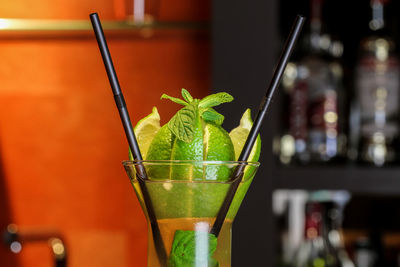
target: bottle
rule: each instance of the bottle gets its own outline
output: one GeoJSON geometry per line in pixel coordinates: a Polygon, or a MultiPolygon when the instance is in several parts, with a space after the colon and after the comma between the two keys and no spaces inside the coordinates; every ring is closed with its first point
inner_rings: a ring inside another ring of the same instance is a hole
{"type": "Polygon", "coordinates": [[[358,144],[358,153],[357,157],[360,162],[372,163],[373,165],[380,166],[389,163],[394,162],[396,158],[396,144],[398,140],[399,130],[398,119],[399,121],[399,97],[400,75],[399,61],[395,53],[395,43],[388,33],[388,27],[385,17],[385,8],[389,0],[371,0],[372,19],[369,23],[370,35],[361,41],[359,49],[360,53],[356,68],[355,79],[355,91],[356,101],[352,108],[356,115],[354,120],[359,121],[358,137],[354,139],[358,144]]]}
{"type": "Polygon", "coordinates": [[[322,18],[322,10],[323,0],[311,0],[311,14],[307,33],[299,44],[300,50],[294,57],[298,59],[288,64],[282,82],[284,89],[287,94],[289,114],[287,132],[281,140],[281,162],[320,163],[332,161],[344,154],[345,139],[343,137],[342,108],[339,103],[343,103],[343,89],[342,82],[343,70],[339,60],[343,52],[343,45],[338,41],[334,40],[325,30],[322,18]]]}
{"type": "Polygon", "coordinates": [[[336,254],[334,252],[327,236],[327,228],[324,224],[323,205],[318,202],[307,202],[305,208],[305,223],[304,240],[300,245],[296,254],[292,262],[292,267],[317,267],[321,266],[328,267],[339,267],[339,261],[336,254]]]}
{"type": "Polygon", "coordinates": [[[368,238],[366,237],[360,237],[355,243],[354,248],[355,246],[354,258],[355,262],[357,265],[357,267],[372,267],[376,266],[377,258],[377,254],[371,244],[368,238]]]}
{"type": "Polygon", "coordinates": [[[355,244],[355,261],[357,267],[379,267],[383,266],[388,267],[396,266],[396,263],[388,261],[386,257],[388,253],[387,249],[384,245],[382,238],[382,234],[380,230],[371,230],[368,237],[362,237],[357,240],[355,244]]]}
{"type": "Polygon", "coordinates": [[[355,267],[354,263],[349,256],[345,248],[343,239],[342,230],[342,220],[343,216],[342,211],[337,203],[333,201],[324,201],[322,203],[324,207],[324,219],[326,223],[327,231],[326,231],[329,242],[327,244],[331,246],[331,249],[335,255],[335,256],[338,261],[340,267],[355,267]]]}

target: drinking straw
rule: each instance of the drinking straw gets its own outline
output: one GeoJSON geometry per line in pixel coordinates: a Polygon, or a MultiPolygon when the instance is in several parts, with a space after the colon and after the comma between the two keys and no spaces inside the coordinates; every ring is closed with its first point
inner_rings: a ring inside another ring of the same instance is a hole
{"type": "Polygon", "coordinates": [[[210,232],[216,236],[218,236],[235,194],[244,174],[244,170],[246,166],[245,161],[247,161],[260,129],[262,123],[272,99],[274,93],[279,84],[287,64],[289,58],[293,50],[305,20],[304,16],[297,15],[297,16],[278,62],[277,68],[275,70],[271,81],[266,92],[266,94],[262,101],[257,115],[253,125],[246,140],[246,142],[238,159],[240,163],[235,169],[230,180],[233,181],[229,189],[222,205],[217,215],[216,219],[210,232]]]}
{"type": "Polygon", "coordinates": [[[90,14],[90,18],[93,28],[104,63],[115,100],[129,145],[134,159],[139,163],[135,165],[138,181],[143,197],[151,227],[156,250],[160,262],[162,266],[166,266],[167,258],[166,252],[156,218],[153,206],[148,192],[143,180],[147,180],[147,175],[144,167],[141,163],[142,157],[132,126],[126,105],[118,80],[104,34],[99,17],[97,13],[90,14]]]}

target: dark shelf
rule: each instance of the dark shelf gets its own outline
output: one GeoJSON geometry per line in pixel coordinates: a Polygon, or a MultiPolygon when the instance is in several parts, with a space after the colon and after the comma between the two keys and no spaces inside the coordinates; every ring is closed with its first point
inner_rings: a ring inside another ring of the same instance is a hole
{"type": "Polygon", "coordinates": [[[313,190],[324,189],[339,190],[341,189],[350,191],[354,193],[377,194],[400,194],[400,167],[384,168],[380,168],[340,165],[335,166],[305,167],[278,167],[272,172],[273,176],[273,185],[275,189],[298,189],[313,190]]]}

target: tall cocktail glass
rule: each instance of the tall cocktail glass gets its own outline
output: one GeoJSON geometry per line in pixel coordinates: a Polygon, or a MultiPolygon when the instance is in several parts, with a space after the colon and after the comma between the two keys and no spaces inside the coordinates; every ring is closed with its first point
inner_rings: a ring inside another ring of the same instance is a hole
{"type": "Polygon", "coordinates": [[[259,166],[259,162],[185,161],[172,160],[166,161],[159,161],[124,161],[123,164],[149,223],[149,218],[138,181],[140,177],[136,175],[136,168],[139,163],[146,169],[148,178],[144,182],[150,198],[161,235],[162,241],[168,257],[167,263],[161,264],[156,252],[155,241],[149,224],[148,231],[148,267],[170,266],[183,267],[216,267],[231,267],[231,229],[234,218],[259,166]],[[229,180],[233,170],[240,164],[246,165],[245,173],[237,191],[218,237],[213,237],[209,232],[231,184],[234,182],[229,180]]]}

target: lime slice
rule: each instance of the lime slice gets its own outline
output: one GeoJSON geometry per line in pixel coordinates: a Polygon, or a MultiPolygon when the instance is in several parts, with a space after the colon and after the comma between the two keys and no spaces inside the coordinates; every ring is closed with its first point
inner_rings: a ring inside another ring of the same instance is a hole
{"type": "MultiPolygon", "coordinates": [[[[233,143],[235,152],[235,159],[237,160],[239,157],[251,128],[253,124],[251,117],[251,113],[250,109],[247,109],[242,116],[239,126],[231,131],[229,135],[233,143]]],[[[255,144],[254,144],[249,157],[247,161],[255,162],[259,159],[261,148],[261,140],[258,134],[255,144]]]]}
{"type": "MultiPolygon", "coordinates": [[[[251,128],[253,124],[251,117],[251,113],[250,109],[247,109],[242,116],[239,126],[231,131],[229,134],[233,143],[235,152],[235,160],[238,160],[239,157],[251,128]]],[[[231,205],[226,218],[234,218],[239,208],[254,177],[257,168],[253,166],[247,166],[245,169],[243,178],[242,182],[237,191],[231,205]]],[[[257,162],[259,158],[261,149],[261,140],[258,134],[255,144],[254,144],[249,157],[247,161],[253,162],[257,162]]]]}
{"type": "MultiPolygon", "coordinates": [[[[140,151],[144,160],[146,156],[151,143],[157,133],[160,129],[160,117],[157,108],[153,106],[152,113],[140,120],[136,125],[134,129],[135,135],[136,136],[140,151]]],[[[132,161],[133,159],[132,155],[130,150],[129,153],[129,157],[132,161]]]]}

